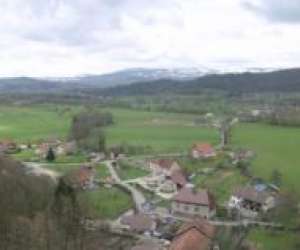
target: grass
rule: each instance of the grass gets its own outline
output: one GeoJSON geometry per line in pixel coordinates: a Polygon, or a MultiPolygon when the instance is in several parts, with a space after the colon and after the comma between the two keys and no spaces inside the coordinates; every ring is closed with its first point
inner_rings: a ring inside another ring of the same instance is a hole
{"type": "Polygon", "coordinates": [[[97,166],[96,169],[96,177],[102,180],[106,178],[106,177],[110,177],[111,175],[109,171],[106,166],[101,164],[102,165],[97,166]]]}
{"type": "Polygon", "coordinates": [[[217,157],[211,159],[199,160],[193,160],[186,158],[180,160],[180,165],[184,167],[185,170],[192,174],[193,173],[197,175],[192,179],[193,184],[198,188],[204,188],[208,189],[215,195],[216,199],[220,205],[227,201],[235,188],[238,186],[241,186],[247,183],[248,179],[240,174],[240,171],[234,166],[232,166],[225,155],[219,153],[217,157]],[[201,173],[201,169],[202,171],[208,170],[207,174],[201,173]],[[217,168],[222,165],[227,167],[225,168],[217,168]]]}
{"type": "Polygon", "coordinates": [[[59,108],[49,105],[50,106],[27,107],[6,107],[0,106],[0,139],[13,139],[19,142],[24,142],[33,141],[41,139],[45,139],[55,137],[65,138],[69,129],[70,124],[69,122],[73,113],[69,113],[71,112],[63,113],[59,108]]]}
{"type": "Polygon", "coordinates": [[[153,148],[155,152],[169,152],[184,151],[188,149],[194,141],[207,141],[213,143],[217,143],[218,138],[217,133],[213,129],[198,127],[192,125],[194,120],[197,116],[192,115],[163,113],[123,110],[119,109],[110,109],[115,118],[116,124],[108,128],[107,127],[108,144],[112,145],[126,142],[132,145],[140,145],[149,146],[153,148]]]}
{"type": "Polygon", "coordinates": [[[299,249],[299,247],[300,241],[298,236],[296,233],[280,232],[274,232],[266,230],[258,229],[254,229],[256,230],[252,230],[249,236],[249,240],[254,243],[258,246],[258,250],[280,250],[287,249],[285,250],[299,249]],[[298,248],[297,246],[298,243],[298,248]]]}
{"type": "Polygon", "coordinates": [[[276,169],[282,173],[283,177],[283,187],[285,187],[289,190],[297,192],[300,199],[300,184],[299,180],[300,172],[300,159],[299,155],[300,141],[300,128],[282,127],[278,127],[261,124],[242,124],[233,130],[233,142],[235,146],[246,147],[255,151],[257,156],[253,163],[253,171],[256,175],[268,179],[272,176],[272,171],[276,169]]]}
{"type": "Polygon", "coordinates": [[[244,185],[248,181],[246,177],[240,175],[239,171],[234,169],[229,169],[231,170],[218,170],[217,172],[207,175],[200,175],[196,176],[193,180],[193,183],[199,188],[205,188],[212,192],[214,195],[219,205],[221,205],[225,203],[225,202],[229,200],[230,196],[236,187],[244,185]]]}
{"type": "MultiPolygon", "coordinates": [[[[193,126],[193,121],[198,117],[195,115],[164,113],[153,112],[135,111],[124,109],[105,109],[112,112],[115,120],[115,125],[111,126],[106,129],[107,135],[107,142],[109,146],[124,143],[137,146],[151,146],[155,152],[173,152],[187,150],[194,141],[207,141],[216,144],[218,140],[217,132],[213,129],[193,126]]],[[[72,117],[77,112],[83,108],[79,106],[70,107],[62,105],[58,106],[54,105],[39,105],[41,106],[23,107],[12,107],[0,106],[0,139],[13,139],[19,142],[25,143],[29,141],[33,141],[56,137],[63,139],[67,137],[72,117]]]]}
{"type": "Polygon", "coordinates": [[[122,180],[136,179],[137,178],[143,177],[149,174],[149,172],[143,169],[136,167],[133,166],[127,163],[123,162],[121,162],[119,166],[120,167],[116,169],[119,176],[122,180]]]}
{"type": "Polygon", "coordinates": [[[114,187],[109,189],[101,187],[98,190],[86,192],[79,193],[79,198],[83,203],[87,205],[88,213],[92,218],[107,219],[114,219],[124,212],[129,209],[133,206],[130,195],[114,187]]]}
{"type": "Polygon", "coordinates": [[[83,154],[79,153],[72,155],[64,155],[56,156],[56,157],[55,161],[51,162],[47,162],[46,159],[40,159],[40,157],[39,156],[35,154],[34,150],[24,150],[20,152],[12,155],[15,159],[23,161],[32,162],[39,162],[53,164],[60,164],[79,163],[83,163],[87,162],[87,157],[83,154]]]}

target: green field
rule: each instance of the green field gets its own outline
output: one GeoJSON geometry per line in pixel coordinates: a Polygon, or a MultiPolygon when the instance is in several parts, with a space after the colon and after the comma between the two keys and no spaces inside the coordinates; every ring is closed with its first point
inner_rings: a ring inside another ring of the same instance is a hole
{"type": "Polygon", "coordinates": [[[112,109],[112,111],[117,124],[107,129],[108,137],[108,143],[112,145],[126,142],[132,145],[138,145],[151,146],[156,152],[173,152],[185,150],[190,147],[193,142],[198,141],[208,141],[216,144],[218,139],[216,131],[206,128],[202,128],[191,125],[196,117],[196,116],[191,115],[148,112],[121,110],[112,109]]]}
{"type": "Polygon", "coordinates": [[[53,137],[66,137],[70,125],[71,113],[62,114],[62,112],[56,111],[54,106],[28,107],[6,107],[0,106],[0,139],[13,139],[25,143],[29,141],[34,141],[40,139],[45,139],[53,137]]]}
{"type": "Polygon", "coordinates": [[[299,180],[300,174],[300,156],[299,152],[300,146],[300,128],[278,127],[261,124],[243,124],[233,130],[233,141],[234,145],[251,149],[255,151],[257,155],[253,163],[253,171],[255,175],[264,177],[268,179],[271,175],[273,170],[276,169],[280,171],[283,175],[283,187],[287,187],[290,190],[296,191],[300,196],[300,184],[299,180]]]}
{"type": "MultiPolygon", "coordinates": [[[[208,141],[213,143],[217,143],[217,132],[208,128],[194,127],[193,122],[196,116],[183,114],[174,114],[124,110],[122,109],[107,109],[113,113],[116,124],[106,129],[107,133],[107,141],[109,145],[125,143],[132,145],[140,145],[152,147],[155,152],[171,152],[185,150],[195,141],[208,141]]],[[[13,139],[22,142],[32,141],[54,137],[66,138],[71,122],[72,115],[82,108],[78,107],[71,107],[60,106],[47,105],[36,107],[0,107],[0,139],[13,139]]]]}
{"type": "Polygon", "coordinates": [[[82,203],[87,205],[88,212],[89,216],[93,218],[108,219],[115,219],[122,213],[129,209],[133,207],[132,201],[130,195],[114,187],[110,188],[104,188],[102,187],[97,190],[88,192],[83,192],[79,194],[79,199],[82,203]]]}
{"type": "Polygon", "coordinates": [[[149,174],[150,173],[140,168],[131,166],[127,164],[121,164],[119,168],[118,167],[117,172],[119,176],[122,180],[136,179],[137,178],[143,177],[149,174]]]}
{"type": "Polygon", "coordinates": [[[13,157],[18,160],[28,162],[42,162],[52,164],[58,164],[81,163],[85,163],[88,161],[87,157],[83,153],[79,153],[72,155],[62,155],[56,156],[55,160],[51,163],[47,162],[47,160],[46,159],[42,159],[36,154],[35,154],[34,150],[30,149],[26,149],[28,150],[23,150],[15,154],[12,154],[13,157]]]}
{"type": "Polygon", "coordinates": [[[250,240],[256,245],[258,250],[288,250],[299,249],[299,245],[300,243],[298,235],[296,233],[280,232],[274,232],[266,230],[256,229],[257,230],[252,230],[249,236],[249,240],[250,240]]]}

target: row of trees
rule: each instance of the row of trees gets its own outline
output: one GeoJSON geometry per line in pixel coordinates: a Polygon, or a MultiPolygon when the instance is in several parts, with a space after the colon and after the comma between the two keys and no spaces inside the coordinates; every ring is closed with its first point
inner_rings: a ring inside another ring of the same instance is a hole
{"type": "Polygon", "coordinates": [[[70,134],[70,139],[75,140],[80,148],[89,151],[104,152],[106,149],[106,140],[104,128],[105,127],[114,123],[113,117],[111,113],[107,112],[103,113],[97,112],[92,112],[94,111],[89,112],[85,111],[78,114],[74,116],[71,127],[70,134]]]}

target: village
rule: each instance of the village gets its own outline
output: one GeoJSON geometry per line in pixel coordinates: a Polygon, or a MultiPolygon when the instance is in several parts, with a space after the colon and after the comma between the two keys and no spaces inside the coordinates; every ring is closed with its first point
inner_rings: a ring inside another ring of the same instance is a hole
{"type": "MultiPolygon", "coordinates": [[[[240,149],[232,150],[224,144],[224,134],[221,138],[221,146],[214,146],[207,142],[196,142],[184,153],[153,155],[132,156],[124,154],[119,148],[113,148],[107,153],[89,153],[83,162],[70,164],[70,170],[62,173],[52,168],[51,163],[60,157],[70,157],[77,154],[76,142],[63,142],[59,140],[52,140],[44,141],[39,144],[18,145],[15,141],[5,140],[0,142],[0,153],[14,155],[29,154],[31,158],[24,161],[28,174],[43,175],[49,175],[55,180],[60,179],[79,192],[89,192],[96,189],[109,189],[116,187],[130,195],[133,203],[133,207],[119,215],[117,219],[107,219],[105,222],[113,232],[134,235],[139,241],[131,250],[204,250],[208,249],[217,250],[222,249],[219,239],[222,232],[221,228],[242,228],[253,226],[272,228],[280,230],[283,226],[268,219],[268,214],[280,204],[280,187],[275,183],[269,182],[251,175],[249,169],[249,164],[256,154],[250,149],[240,149]],[[216,173],[237,173],[242,176],[244,181],[235,185],[217,187],[221,190],[226,188],[226,195],[217,196],[213,187],[204,184],[198,180],[213,178],[216,173]],[[128,167],[144,173],[123,178],[120,176],[120,172],[125,171],[128,167]],[[107,172],[105,176],[99,177],[98,172],[107,172]],[[186,168],[185,164],[192,164],[193,168],[186,168]],[[196,167],[204,164],[205,167],[196,167]]],[[[85,223],[88,230],[94,230],[98,227],[103,225],[103,220],[88,218],[85,223]]],[[[246,249],[255,249],[251,242],[245,241],[241,245],[246,249]]]]}

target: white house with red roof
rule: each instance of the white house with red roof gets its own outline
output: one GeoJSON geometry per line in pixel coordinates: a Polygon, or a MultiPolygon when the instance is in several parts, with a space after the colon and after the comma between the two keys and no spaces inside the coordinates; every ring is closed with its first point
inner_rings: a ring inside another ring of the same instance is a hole
{"type": "Polygon", "coordinates": [[[211,193],[206,190],[196,191],[195,189],[186,187],[181,189],[173,198],[171,207],[172,209],[172,213],[181,215],[186,216],[200,216],[204,218],[209,218],[213,217],[216,213],[216,207],[215,200],[211,193]]]}

